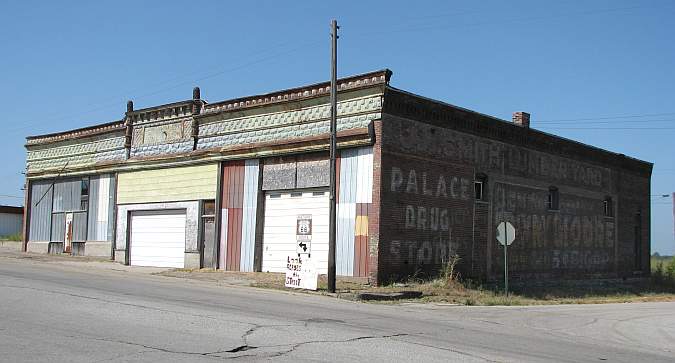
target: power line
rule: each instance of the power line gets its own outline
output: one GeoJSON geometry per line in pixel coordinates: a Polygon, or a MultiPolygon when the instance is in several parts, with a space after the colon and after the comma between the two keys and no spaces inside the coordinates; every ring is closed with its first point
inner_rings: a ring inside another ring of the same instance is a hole
{"type": "MultiPolygon", "coordinates": [[[[417,27],[411,27],[395,29],[391,29],[372,32],[367,32],[351,34],[351,35],[362,36],[407,32],[424,31],[440,29],[472,27],[494,25],[501,25],[514,23],[521,24],[527,22],[533,22],[558,18],[562,18],[581,15],[585,15],[638,9],[643,8],[648,8],[653,6],[630,6],[632,7],[608,8],[566,13],[557,14],[553,14],[545,16],[525,17],[507,19],[502,21],[480,22],[469,24],[450,24],[432,25],[417,27]]],[[[401,19],[397,19],[396,21],[405,20],[405,18],[401,19]]],[[[453,15],[461,15],[459,14],[450,14],[453,15]]]]}
{"type": "Polygon", "coordinates": [[[559,130],[618,130],[616,131],[623,130],[675,130],[675,127],[559,127],[551,126],[553,127],[545,126],[540,129],[559,130]]]}
{"type": "MultiPolygon", "coordinates": [[[[663,119],[651,120],[615,120],[611,121],[605,120],[599,120],[595,121],[591,120],[579,123],[584,125],[589,124],[616,124],[629,123],[633,124],[638,123],[664,122],[674,122],[675,119],[663,119]]],[[[554,124],[559,124],[563,125],[568,124],[572,122],[576,122],[576,120],[570,120],[566,121],[534,121],[538,124],[545,124],[549,125],[554,124]]]]}
{"type": "Polygon", "coordinates": [[[23,196],[18,196],[8,195],[0,194],[0,197],[9,198],[25,199],[24,198],[23,196]]]}
{"type": "MultiPolygon", "coordinates": [[[[319,43],[321,41],[302,42],[300,46],[291,48],[284,51],[273,53],[272,55],[256,59],[227,69],[214,72],[192,79],[172,84],[172,85],[133,97],[125,97],[136,100],[145,98],[188,84],[208,79],[227,73],[233,72],[239,70],[276,58],[286,55],[319,43]]],[[[24,122],[22,122],[22,126],[5,131],[10,133],[30,128],[41,122],[48,121],[55,121],[90,114],[105,109],[120,105],[119,99],[126,98],[123,96],[113,98],[119,101],[106,103],[102,103],[95,107],[85,111],[55,117],[49,116],[46,118],[24,122]]],[[[260,54],[269,53],[269,49],[264,51],[252,54],[260,54]]],[[[186,76],[179,76],[171,78],[173,80],[183,78],[186,76]]],[[[165,84],[171,81],[163,81],[158,84],[165,84]]],[[[187,75],[193,75],[198,72],[192,72],[187,75]]],[[[289,44],[289,41],[281,44],[284,45],[289,44]]],[[[276,49],[280,46],[276,46],[271,49],[276,49]]],[[[134,92],[142,89],[144,88],[138,88],[134,92]]]]}
{"type": "Polygon", "coordinates": [[[598,120],[608,120],[612,119],[633,118],[638,118],[645,117],[658,116],[675,115],[675,112],[667,112],[665,113],[638,114],[629,115],[625,115],[605,116],[585,118],[563,119],[537,120],[535,122],[549,122],[570,121],[575,121],[598,120]]]}
{"type": "MultiPolygon", "coordinates": [[[[181,86],[186,84],[211,78],[225,73],[232,72],[290,53],[314,44],[320,43],[320,41],[314,41],[299,47],[258,59],[252,61],[244,64],[196,78],[180,82],[157,90],[142,94],[132,98],[140,99],[167,91],[181,86]]],[[[610,8],[573,12],[543,16],[508,19],[499,23],[520,22],[555,18],[582,15],[647,8],[651,6],[631,6],[633,7],[610,8]]],[[[118,105],[120,101],[116,101],[111,103],[100,104],[93,108],[86,111],[57,117],[58,118],[49,117],[21,123],[21,127],[8,130],[5,132],[13,132],[26,129],[35,126],[35,124],[49,120],[59,120],[88,114],[118,105]]],[[[380,33],[384,33],[389,34],[393,32],[424,30],[437,28],[468,27],[484,25],[488,23],[475,23],[471,24],[432,26],[413,28],[406,28],[392,29],[381,32],[360,33],[350,34],[353,36],[359,36],[380,33]]],[[[418,17],[408,17],[409,20],[432,18],[450,17],[474,13],[479,13],[479,11],[466,11],[457,13],[441,14],[433,14],[428,16],[418,17]]],[[[181,75],[159,83],[164,84],[185,77],[185,75],[181,75]]],[[[625,117],[639,117],[647,115],[673,115],[674,113],[650,114],[632,116],[622,116],[625,117]]],[[[272,48],[275,49],[289,44],[292,42],[283,42],[272,48]]],[[[263,54],[269,52],[270,48],[266,47],[264,51],[252,53],[255,54],[263,54]]],[[[581,120],[604,119],[602,118],[590,118],[588,119],[567,119],[570,121],[577,120],[581,120]]],[[[562,120],[542,120],[537,122],[560,121],[562,120]]],[[[118,100],[126,96],[121,96],[109,99],[118,100]]],[[[193,72],[186,75],[195,75],[198,72],[193,72]]],[[[496,24],[492,22],[488,24],[496,24]]]]}

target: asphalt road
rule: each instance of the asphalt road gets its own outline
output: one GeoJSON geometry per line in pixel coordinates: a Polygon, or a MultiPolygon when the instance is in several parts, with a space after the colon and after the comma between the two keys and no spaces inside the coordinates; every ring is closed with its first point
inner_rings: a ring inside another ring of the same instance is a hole
{"type": "Polygon", "coordinates": [[[148,275],[133,269],[119,270],[92,268],[85,263],[69,265],[0,257],[0,362],[161,362],[184,361],[194,362],[236,359],[246,361],[387,361],[450,361],[675,362],[675,303],[657,303],[524,307],[466,307],[412,304],[404,305],[381,305],[350,302],[328,297],[254,289],[148,275]]]}

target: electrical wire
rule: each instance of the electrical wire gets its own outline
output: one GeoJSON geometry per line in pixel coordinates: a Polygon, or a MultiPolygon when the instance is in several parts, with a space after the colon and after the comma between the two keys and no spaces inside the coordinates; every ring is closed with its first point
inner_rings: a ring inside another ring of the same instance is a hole
{"type": "Polygon", "coordinates": [[[574,121],[535,121],[537,125],[541,124],[552,125],[557,125],[555,124],[564,125],[568,125],[572,122],[585,125],[589,124],[593,125],[598,124],[623,124],[628,123],[632,124],[641,123],[668,123],[675,122],[675,119],[664,119],[652,120],[648,119],[646,120],[615,120],[609,121],[605,120],[591,121],[578,122],[574,121]]]}
{"type": "MultiPolygon", "coordinates": [[[[293,48],[292,50],[284,52],[252,61],[239,66],[209,74],[205,76],[180,82],[167,87],[133,97],[136,100],[174,89],[183,85],[214,77],[225,73],[232,72],[296,51],[302,48],[293,48]]],[[[555,14],[544,16],[514,18],[499,22],[491,22],[488,24],[533,21],[555,18],[631,10],[651,7],[649,6],[641,5],[638,6],[597,9],[584,11],[555,14]]],[[[115,101],[110,103],[100,104],[86,111],[57,117],[48,117],[37,120],[25,122],[21,122],[22,126],[17,128],[4,130],[11,133],[32,127],[41,122],[60,120],[90,114],[105,109],[116,107],[120,103],[119,99],[123,99],[127,97],[122,96],[109,99],[115,101]]],[[[403,32],[446,28],[451,27],[469,27],[486,25],[486,23],[482,22],[473,24],[453,24],[448,27],[446,23],[440,26],[431,26],[407,28],[391,29],[385,31],[346,33],[347,35],[359,37],[361,36],[381,33],[388,34],[395,32],[403,32]]],[[[482,12],[478,11],[463,11],[446,14],[431,14],[427,16],[415,17],[409,17],[401,20],[415,20],[435,18],[443,18],[482,12]]],[[[164,84],[185,77],[183,76],[178,76],[158,84],[164,84]]],[[[290,44],[292,42],[284,42],[271,48],[274,49],[290,44]]],[[[253,53],[258,54],[269,52],[270,47],[266,47],[264,51],[253,53]]],[[[320,41],[309,42],[309,46],[320,42],[320,41]]],[[[186,75],[191,76],[197,74],[197,72],[193,72],[186,75]]],[[[126,94],[134,93],[135,90],[126,94]]]]}
{"type": "Polygon", "coordinates": [[[560,119],[541,120],[537,120],[537,122],[558,122],[579,121],[602,120],[620,119],[629,118],[638,118],[645,117],[660,116],[675,115],[675,112],[667,112],[663,113],[638,114],[626,115],[605,116],[582,118],[560,119]]]}
{"type": "MultiPolygon", "coordinates": [[[[268,56],[255,59],[251,61],[229,68],[209,73],[200,77],[179,82],[157,90],[141,94],[131,98],[135,100],[143,99],[153,95],[159,94],[184,85],[205,80],[211,78],[224,74],[233,72],[286,55],[290,54],[317,44],[322,41],[312,41],[310,42],[303,42],[301,46],[289,48],[284,51],[274,53],[268,56]]],[[[44,119],[22,122],[22,126],[4,131],[10,133],[27,129],[46,121],[56,121],[77,116],[81,116],[93,113],[101,110],[119,106],[121,102],[115,101],[116,102],[107,103],[85,111],[62,116],[55,118],[48,117],[44,119]]],[[[172,79],[178,79],[183,78],[183,76],[179,76],[172,79]]],[[[258,54],[268,52],[268,51],[255,53],[258,54]]],[[[121,97],[115,97],[118,101],[121,97]]]]}
{"type": "Polygon", "coordinates": [[[637,131],[654,130],[675,130],[675,127],[563,127],[547,126],[543,126],[538,129],[559,130],[616,130],[618,131],[623,130],[633,130],[637,131]]]}
{"type": "MultiPolygon", "coordinates": [[[[480,27],[494,25],[503,25],[515,23],[520,24],[558,18],[564,18],[574,16],[585,15],[632,10],[643,8],[648,8],[653,6],[647,6],[642,5],[638,6],[615,8],[608,8],[574,12],[547,15],[547,16],[524,17],[507,19],[500,21],[480,22],[468,24],[450,24],[430,25],[418,27],[411,27],[370,32],[354,33],[355,34],[346,33],[355,36],[365,36],[381,34],[389,35],[393,33],[410,32],[436,30],[440,29],[459,28],[480,27]]],[[[397,19],[399,22],[405,19],[397,19]]]]}

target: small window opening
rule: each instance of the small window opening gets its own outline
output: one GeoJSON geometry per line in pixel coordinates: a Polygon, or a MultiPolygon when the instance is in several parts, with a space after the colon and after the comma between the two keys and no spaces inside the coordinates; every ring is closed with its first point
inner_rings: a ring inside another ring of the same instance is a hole
{"type": "Polygon", "coordinates": [[[81,199],[80,210],[86,210],[88,209],[89,189],[89,178],[83,178],[81,181],[81,199]]]}
{"type": "Polygon", "coordinates": [[[548,200],[547,202],[549,211],[550,210],[559,210],[559,192],[557,187],[553,186],[549,188],[548,200]]]}
{"type": "Polygon", "coordinates": [[[215,200],[207,200],[203,201],[203,208],[202,215],[205,216],[211,216],[215,215],[216,208],[215,207],[215,200]]]}
{"type": "Polygon", "coordinates": [[[614,216],[614,212],[613,201],[611,197],[607,196],[604,200],[603,202],[604,214],[606,217],[612,217],[614,216]]]}
{"type": "Polygon", "coordinates": [[[289,195],[292,197],[302,197],[302,192],[294,192],[289,195]]]}
{"type": "Polygon", "coordinates": [[[475,177],[474,186],[474,190],[475,200],[481,201],[485,200],[485,189],[486,185],[487,177],[486,175],[482,173],[478,173],[475,177]]]}

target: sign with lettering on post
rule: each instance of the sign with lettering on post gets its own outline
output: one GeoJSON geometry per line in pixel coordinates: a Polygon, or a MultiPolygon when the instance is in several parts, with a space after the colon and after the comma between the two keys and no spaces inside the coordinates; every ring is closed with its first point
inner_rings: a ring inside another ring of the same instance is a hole
{"type": "Polygon", "coordinates": [[[315,264],[310,258],[303,255],[299,255],[296,257],[287,256],[287,265],[285,283],[285,287],[312,290],[317,290],[318,280],[318,272],[315,264]]]}
{"type": "Polygon", "coordinates": [[[297,216],[296,231],[296,241],[297,239],[296,252],[299,254],[311,254],[312,228],[312,214],[303,214],[297,216]]]}

